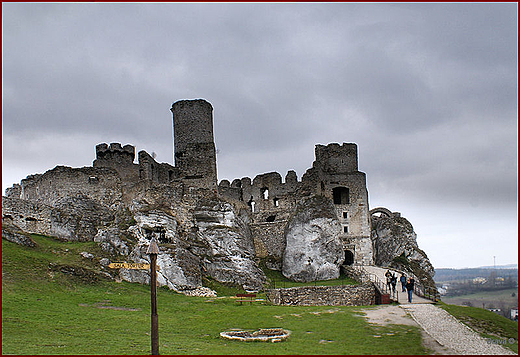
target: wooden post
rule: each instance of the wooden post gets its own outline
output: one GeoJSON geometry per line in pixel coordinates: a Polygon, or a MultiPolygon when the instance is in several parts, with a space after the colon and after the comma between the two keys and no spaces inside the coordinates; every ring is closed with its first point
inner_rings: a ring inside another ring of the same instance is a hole
{"type": "Polygon", "coordinates": [[[157,302],[157,275],[156,266],[157,256],[159,252],[159,248],[155,237],[153,237],[150,242],[150,244],[146,253],[150,255],[150,272],[151,280],[150,278],[151,292],[151,355],[159,355],[159,346],[158,325],[157,302]]]}

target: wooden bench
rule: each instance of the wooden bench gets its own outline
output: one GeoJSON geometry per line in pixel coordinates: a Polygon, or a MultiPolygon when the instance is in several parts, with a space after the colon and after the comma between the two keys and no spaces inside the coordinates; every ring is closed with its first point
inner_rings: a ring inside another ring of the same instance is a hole
{"type": "Polygon", "coordinates": [[[250,302],[251,305],[254,300],[255,297],[256,299],[256,294],[236,294],[236,297],[238,297],[241,299],[237,301],[241,302],[239,303],[242,304],[242,302],[250,302]],[[247,299],[244,299],[245,298],[247,299]]]}

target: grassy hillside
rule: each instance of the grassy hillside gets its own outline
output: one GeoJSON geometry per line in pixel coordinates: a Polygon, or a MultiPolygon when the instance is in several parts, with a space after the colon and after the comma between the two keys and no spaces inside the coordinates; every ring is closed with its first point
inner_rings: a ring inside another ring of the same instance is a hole
{"type": "MultiPolygon", "coordinates": [[[[97,262],[81,257],[80,252],[87,251],[102,255],[95,243],[72,243],[60,242],[48,237],[33,236],[38,245],[34,248],[27,248],[2,240],[2,354],[150,354],[150,298],[149,287],[138,284],[118,283],[103,278],[98,269],[97,262]]],[[[161,288],[158,292],[160,354],[425,354],[429,352],[422,346],[420,329],[412,326],[393,325],[386,327],[369,325],[359,313],[359,307],[293,307],[273,306],[263,302],[240,305],[232,297],[205,298],[189,297],[161,288]],[[287,341],[278,343],[248,343],[224,340],[219,337],[220,332],[235,329],[254,329],[280,327],[292,331],[291,337],[287,341]]],[[[234,294],[232,289],[223,286],[221,290],[234,294]]]]}
{"type": "Polygon", "coordinates": [[[490,338],[494,340],[510,340],[515,343],[509,343],[502,345],[518,353],[518,322],[513,321],[488,310],[476,307],[460,306],[442,303],[438,306],[444,309],[459,320],[481,334],[484,338],[490,338]]]}

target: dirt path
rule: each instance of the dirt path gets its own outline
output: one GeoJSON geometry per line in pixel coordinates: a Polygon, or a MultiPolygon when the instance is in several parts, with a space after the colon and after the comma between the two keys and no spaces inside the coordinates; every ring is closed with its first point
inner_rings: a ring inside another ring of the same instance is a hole
{"type": "Polygon", "coordinates": [[[430,304],[407,304],[398,306],[394,305],[380,305],[375,308],[369,308],[360,310],[370,323],[381,325],[409,325],[418,327],[422,330],[423,345],[433,351],[433,354],[444,355],[463,355],[472,354],[499,355],[514,354],[513,352],[499,345],[490,344],[476,332],[463,324],[451,315],[442,309],[430,304]]]}
{"type": "Polygon", "coordinates": [[[386,326],[387,325],[395,324],[400,325],[407,325],[419,327],[421,330],[423,345],[437,355],[452,355],[456,353],[449,348],[441,345],[433,338],[418,324],[414,320],[407,312],[398,306],[394,305],[379,305],[379,307],[360,310],[367,319],[369,323],[386,326]]]}

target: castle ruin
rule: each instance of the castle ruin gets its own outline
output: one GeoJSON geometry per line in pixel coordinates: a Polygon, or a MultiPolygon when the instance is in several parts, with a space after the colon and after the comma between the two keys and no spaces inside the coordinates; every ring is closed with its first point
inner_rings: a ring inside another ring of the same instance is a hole
{"type": "MultiPolygon", "coordinates": [[[[335,252],[326,262],[314,262],[314,279],[323,265],[333,265],[335,271],[329,278],[339,275],[339,265],[373,265],[376,260],[374,239],[371,224],[365,173],[359,171],[357,145],[353,143],[315,145],[315,160],[299,181],[295,171],[288,171],[284,178],[277,172],[259,174],[252,179],[248,177],[217,181],[216,152],[213,131],[213,108],[206,100],[179,100],[172,104],[174,139],[174,165],[157,162],[148,152],[140,151],[135,162],[135,146],[116,143],[96,145],[96,158],[90,167],[74,168],[58,166],[42,174],[31,175],[7,190],[2,200],[3,223],[25,232],[43,234],[70,240],[96,241],[136,262],[147,259],[133,244],[143,244],[149,241],[151,234],[161,234],[161,246],[169,256],[168,264],[180,269],[163,272],[161,283],[172,288],[200,286],[202,275],[207,274],[218,280],[257,287],[266,279],[256,264],[263,259],[270,269],[282,270],[282,264],[288,264],[289,228],[310,223],[307,233],[322,236],[318,250],[335,252]],[[305,215],[311,197],[319,197],[321,202],[312,214],[327,218],[327,229],[312,233],[311,219],[305,215]],[[138,224],[121,230],[123,223],[132,221],[138,224]],[[295,217],[303,217],[305,222],[295,222],[295,217]]],[[[311,266],[314,258],[309,257],[306,262],[292,262],[311,266]]],[[[133,281],[146,278],[126,275],[126,280],[133,281]]]]}
{"type": "Polygon", "coordinates": [[[295,171],[288,171],[283,180],[279,173],[273,172],[257,175],[252,181],[248,176],[231,181],[223,180],[217,185],[216,152],[214,143],[212,105],[203,99],[178,101],[172,104],[171,111],[173,115],[175,166],[165,163],[158,163],[145,151],[138,152],[138,164],[134,163],[135,157],[135,146],[116,143],[96,145],[96,157],[91,168],[72,169],[60,166],[41,175],[31,175],[6,191],[6,196],[47,203],[79,192],[109,203],[117,198],[130,202],[136,186],[169,185],[182,191],[201,188],[218,191],[219,196],[247,203],[252,219],[250,226],[258,258],[273,257],[277,260],[281,258],[285,227],[296,207],[296,203],[302,196],[323,195],[333,202],[341,227],[340,235],[345,253],[345,264],[371,265],[373,261],[372,244],[370,237],[370,221],[365,173],[358,171],[357,145],[353,143],[316,145],[314,162],[299,182],[295,171]]]}

